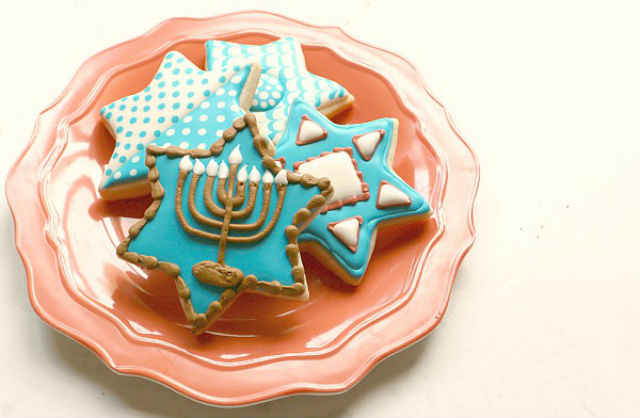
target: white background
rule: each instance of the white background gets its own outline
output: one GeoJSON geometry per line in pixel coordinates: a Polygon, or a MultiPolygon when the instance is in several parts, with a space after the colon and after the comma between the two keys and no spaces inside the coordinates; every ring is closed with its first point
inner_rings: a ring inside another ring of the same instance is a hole
{"type": "Polygon", "coordinates": [[[144,4],[132,1],[5,1],[0,4],[0,142],[0,173],[1,181],[29,137],[37,114],[61,92],[83,60],[109,46],[140,34],[171,16],[208,16],[237,9],[264,8],[316,24],[340,26],[358,39],[398,52],[417,65],[436,97],[447,106],[460,130],[479,155],[482,173],[476,208],[477,242],[462,265],[448,311],[438,329],[425,340],[383,362],[349,393],[326,397],[299,396],[242,409],[215,409],[194,403],[152,382],[113,374],[88,350],[49,329],[33,312],[27,298],[25,274],[13,245],[13,226],[5,204],[0,204],[0,278],[0,416],[247,416],[407,416],[640,416],[640,216],[639,157],[640,75],[640,11],[634,2],[538,1],[527,4],[508,1],[324,1],[313,4],[300,1],[155,1],[144,4]]]}

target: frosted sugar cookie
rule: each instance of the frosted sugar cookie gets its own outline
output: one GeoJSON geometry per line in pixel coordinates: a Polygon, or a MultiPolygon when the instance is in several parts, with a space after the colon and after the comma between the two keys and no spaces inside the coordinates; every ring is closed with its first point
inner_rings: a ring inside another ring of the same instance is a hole
{"type": "Polygon", "coordinates": [[[250,109],[256,116],[261,133],[272,138],[277,143],[282,132],[294,99],[299,98],[312,105],[325,115],[330,117],[340,112],[352,104],[354,99],[345,88],[333,81],[315,75],[307,71],[304,56],[299,42],[294,37],[286,37],[264,45],[245,45],[212,39],[206,43],[207,69],[214,71],[228,70],[236,68],[248,59],[258,61],[263,71],[250,109]]]}
{"type": "Polygon", "coordinates": [[[277,147],[275,158],[284,162],[284,167],[298,174],[325,177],[330,180],[334,193],[324,209],[300,235],[300,245],[313,252],[346,283],[358,285],[366,270],[376,239],[376,231],[379,226],[394,223],[408,223],[427,218],[431,211],[431,207],[424,197],[399,177],[391,168],[397,137],[397,121],[391,117],[353,125],[337,125],[330,121],[311,106],[300,100],[296,100],[291,109],[286,129],[277,147]]]}
{"type": "MultiPolygon", "coordinates": [[[[260,74],[260,67],[256,64],[246,63],[235,70],[203,71],[178,52],[172,51],[166,55],[149,85],[139,92],[120,99],[103,107],[100,112],[104,122],[115,138],[115,148],[100,183],[99,192],[105,198],[111,200],[139,196],[149,192],[149,184],[146,178],[147,170],[144,164],[144,149],[166,130],[202,102],[221,86],[226,85],[229,92],[235,92],[239,106],[246,109],[250,106],[260,74]]],[[[202,139],[209,144],[216,139],[210,135],[202,139]]]]}
{"type": "Polygon", "coordinates": [[[129,236],[116,248],[119,257],[149,269],[159,269],[173,277],[187,319],[195,333],[201,333],[216,320],[240,292],[247,291],[300,300],[308,299],[305,274],[297,243],[299,233],[320,211],[333,192],[328,180],[295,173],[280,167],[273,159],[275,148],[271,141],[259,134],[255,117],[244,112],[237,104],[237,97],[214,94],[157,138],[154,143],[165,146],[149,145],[145,157],[153,202],[142,220],[129,229],[129,236]],[[216,132],[222,125],[226,127],[210,146],[193,146],[203,140],[201,132],[216,132]]]}

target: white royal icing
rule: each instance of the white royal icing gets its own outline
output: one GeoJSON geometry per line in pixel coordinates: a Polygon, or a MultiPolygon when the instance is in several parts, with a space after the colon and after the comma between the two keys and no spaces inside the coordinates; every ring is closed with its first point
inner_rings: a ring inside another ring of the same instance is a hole
{"type": "Polygon", "coordinates": [[[356,148],[363,158],[367,160],[371,158],[382,138],[381,131],[373,131],[368,133],[355,137],[353,141],[356,148]]]}
{"type": "Polygon", "coordinates": [[[273,176],[270,171],[267,170],[262,177],[262,179],[263,183],[268,184],[272,184],[274,180],[273,176]]]}
{"type": "Polygon", "coordinates": [[[237,181],[242,183],[246,182],[248,178],[247,167],[245,164],[244,166],[242,166],[238,173],[237,177],[237,181]]]}
{"type": "Polygon", "coordinates": [[[252,183],[258,183],[260,180],[260,174],[258,170],[257,170],[255,166],[253,166],[250,172],[249,177],[249,181],[252,183]]]}
{"type": "Polygon", "coordinates": [[[218,171],[218,177],[221,179],[225,179],[228,177],[229,173],[229,169],[227,165],[224,161],[222,161],[219,166],[218,171]]]}
{"type": "Polygon", "coordinates": [[[394,186],[387,183],[383,183],[379,188],[377,204],[381,207],[387,207],[394,206],[407,205],[411,204],[411,200],[409,196],[394,186]]]}
{"type": "Polygon", "coordinates": [[[232,164],[238,164],[242,163],[242,155],[240,151],[240,145],[237,145],[233,150],[229,156],[229,163],[232,164]]]}
{"type": "Polygon", "coordinates": [[[193,164],[189,156],[185,155],[181,160],[179,164],[179,169],[183,171],[191,171],[193,168],[193,164]]]}
{"type": "Polygon", "coordinates": [[[362,183],[356,172],[350,155],[347,152],[342,151],[338,152],[334,152],[301,164],[297,171],[301,174],[309,174],[317,178],[328,177],[334,190],[333,196],[328,203],[345,200],[351,197],[362,195],[362,183]]]}
{"type": "Polygon", "coordinates": [[[195,164],[193,168],[193,173],[197,175],[202,175],[205,171],[205,167],[199,159],[195,159],[195,164]]]}
{"type": "Polygon", "coordinates": [[[355,218],[349,218],[338,222],[332,225],[330,229],[335,236],[340,241],[346,246],[355,251],[357,248],[359,231],[360,229],[360,223],[358,219],[354,217],[355,218]]]}
{"type": "Polygon", "coordinates": [[[287,174],[287,170],[280,170],[276,176],[275,175],[275,180],[276,184],[283,185],[289,184],[288,183],[287,174]]]}
{"type": "Polygon", "coordinates": [[[212,160],[211,159],[206,168],[206,170],[207,176],[211,177],[215,177],[217,173],[218,169],[218,165],[216,161],[212,160]]]}
{"type": "Polygon", "coordinates": [[[326,133],[324,129],[314,121],[304,119],[301,123],[297,140],[298,143],[303,144],[311,143],[326,137],[326,133]]]}

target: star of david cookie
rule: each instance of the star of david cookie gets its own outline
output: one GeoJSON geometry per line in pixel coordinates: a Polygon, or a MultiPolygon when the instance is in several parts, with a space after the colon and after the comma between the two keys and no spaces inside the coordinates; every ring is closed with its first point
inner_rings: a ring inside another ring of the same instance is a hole
{"type": "Polygon", "coordinates": [[[195,333],[200,333],[213,323],[241,292],[248,291],[301,300],[308,299],[305,274],[297,243],[298,234],[320,211],[332,194],[332,189],[328,180],[290,172],[280,167],[273,159],[275,148],[271,141],[259,134],[255,117],[214,94],[154,141],[167,146],[148,145],[146,159],[153,200],[143,219],[129,229],[129,235],[116,249],[120,257],[148,269],[160,269],[174,278],[185,315],[195,333]],[[220,138],[207,147],[191,146],[202,140],[199,131],[219,129],[221,123],[227,124],[220,138]],[[185,146],[168,145],[177,142],[185,146]]]}
{"type": "Polygon", "coordinates": [[[294,37],[286,37],[264,45],[245,45],[216,40],[206,42],[207,69],[217,71],[236,68],[248,59],[257,61],[263,69],[250,110],[256,115],[261,133],[273,139],[276,144],[283,130],[294,99],[299,98],[312,105],[329,118],[350,106],[354,99],[342,86],[335,82],[315,75],[307,71],[304,56],[299,42],[294,37]]]}
{"type": "MultiPolygon", "coordinates": [[[[147,169],[144,164],[144,149],[172,125],[192,110],[223,85],[227,85],[227,93],[236,93],[239,107],[249,108],[259,78],[260,70],[258,65],[246,62],[234,69],[214,71],[202,71],[179,52],[173,51],[166,55],[151,82],[141,91],[118,100],[103,107],[100,112],[105,124],[115,138],[115,148],[100,183],[99,190],[102,196],[107,199],[117,199],[137,196],[148,193],[149,185],[146,179],[147,169]]],[[[204,142],[214,142],[209,134],[204,142]]]]}
{"type": "Polygon", "coordinates": [[[336,125],[308,104],[298,99],[293,104],[286,129],[276,149],[275,159],[284,162],[284,168],[303,175],[311,175],[318,178],[325,177],[330,180],[334,193],[323,210],[300,235],[299,239],[302,246],[317,254],[325,264],[347,283],[355,285],[359,284],[366,270],[376,239],[376,230],[378,226],[391,223],[406,223],[426,218],[431,213],[431,207],[424,197],[405,182],[391,168],[397,136],[397,121],[391,117],[353,125],[336,125]]]}

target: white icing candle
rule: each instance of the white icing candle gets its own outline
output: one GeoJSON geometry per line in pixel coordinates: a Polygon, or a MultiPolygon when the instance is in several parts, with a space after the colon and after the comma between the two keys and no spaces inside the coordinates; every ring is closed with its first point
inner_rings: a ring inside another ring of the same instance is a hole
{"type": "Polygon", "coordinates": [[[249,181],[252,183],[258,183],[260,180],[260,176],[259,171],[255,168],[257,167],[253,166],[250,172],[249,177],[249,181]]]}
{"type": "Polygon", "coordinates": [[[185,155],[181,160],[179,164],[179,168],[181,171],[185,171],[190,172],[193,168],[193,164],[189,156],[185,155]]]}
{"type": "Polygon", "coordinates": [[[228,177],[229,173],[229,169],[227,165],[224,161],[222,161],[219,166],[218,171],[218,177],[221,179],[225,179],[228,177]]]}
{"type": "Polygon", "coordinates": [[[199,159],[197,159],[196,158],[195,163],[193,170],[194,174],[198,175],[202,175],[205,171],[205,167],[199,159]]]}
{"type": "Polygon", "coordinates": [[[276,184],[280,185],[284,185],[288,184],[287,174],[287,170],[281,169],[275,177],[275,180],[276,184]]]}
{"type": "Polygon", "coordinates": [[[273,176],[269,170],[267,170],[262,177],[262,182],[266,184],[272,184],[274,180],[273,176]]]}
{"type": "Polygon", "coordinates": [[[238,182],[243,183],[247,181],[248,176],[247,169],[247,165],[243,165],[245,166],[242,166],[238,173],[237,178],[238,182]]]}
{"type": "Polygon", "coordinates": [[[239,149],[241,145],[237,145],[234,149],[229,156],[229,160],[228,158],[230,164],[238,164],[242,163],[242,155],[239,149]]]}
{"type": "Polygon", "coordinates": [[[206,170],[207,176],[211,177],[215,177],[217,173],[218,169],[218,165],[216,161],[212,159],[208,164],[206,168],[206,170]]]}

